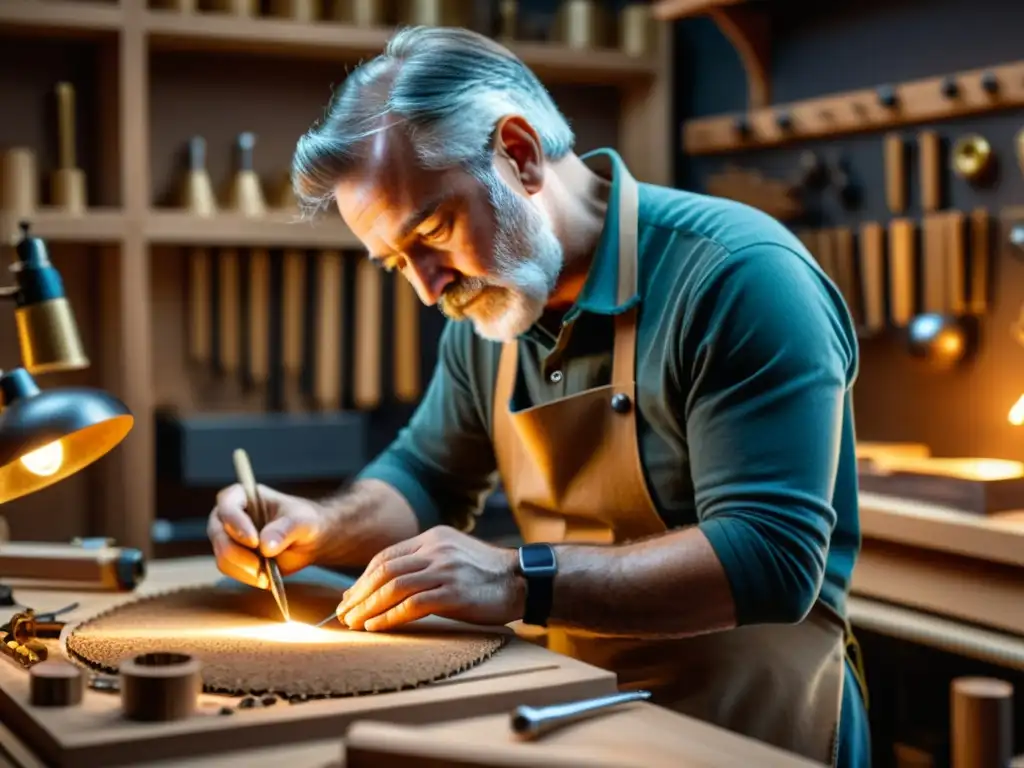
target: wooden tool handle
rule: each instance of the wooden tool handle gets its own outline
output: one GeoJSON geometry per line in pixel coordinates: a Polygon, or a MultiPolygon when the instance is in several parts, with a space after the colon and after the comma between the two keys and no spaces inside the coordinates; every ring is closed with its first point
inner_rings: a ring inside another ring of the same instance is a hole
{"type": "Polygon", "coordinates": [[[873,332],[881,330],[885,324],[884,279],[884,230],[881,224],[873,221],[862,225],[860,233],[860,259],[863,306],[863,323],[866,330],[873,332]]]}
{"type": "Polygon", "coordinates": [[[947,296],[946,306],[951,313],[958,316],[964,314],[966,307],[966,259],[964,226],[965,218],[961,211],[951,211],[945,214],[946,256],[947,280],[946,278],[947,296]]]}
{"type": "Polygon", "coordinates": [[[259,499],[257,483],[248,454],[244,449],[239,448],[234,450],[232,457],[237,478],[245,493],[247,502],[247,511],[258,531],[264,526],[263,512],[259,499]]]}
{"type": "Polygon", "coordinates": [[[249,255],[249,282],[248,321],[247,325],[249,356],[249,375],[252,383],[263,387],[269,379],[269,323],[270,279],[270,253],[264,249],[256,249],[249,255]]]}
{"type": "Polygon", "coordinates": [[[76,129],[75,122],[75,92],[73,86],[66,82],[60,82],[56,87],[58,114],[59,164],[60,169],[76,169],[75,136],[76,129]]]}
{"type": "Polygon", "coordinates": [[[420,371],[419,316],[421,303],[411,283],[399,275],[394,281],[394,306],[396,339],[394,347],[395,395],[402,402],[414,402],[420,395],[420,371]]]}
{"type": "Polygon", "coordinates": [[[890,213],[897,215],[905,213],[907,203],[907,185],[906,146],[902,137],[897,133],[889,133],[884,140],[884,158],[886,189],[886,200],[890,213]]]}
{"type": "Polygon", "coordinates": [[[326,410],[336,410],[341,408],[341,371],[343,307],[342,283],[343,277],[343,257],[339,252],[327,251],[318,255],[318,318],[316,356],[316,372],[314,386],[314,398],[319,408],[326,410]]]}
{"type": "Polygon", "coordinates": [[[946,280],[948,273],[946,262],[946,233],[945,220],[941,214],[926,214],[922,225],[923,251],[923,310],[929,313],[943,313],[947,310],[946,301],[948,294],[946,280]]]}
{"type": "Polygon", "coordinates": [[[944,170],[941,155],[941,141],[939,136],[936,132],[928,130],[920,133],[918,137],[922,209],[926,212],[933,212],[939,210],[942,204],[942,178],[944,170]]]}
{"type": "Polygon", "coordinates": [[[306,284],[306,258],[303,252],[295,250],[289,250],[284,253],[283,263],[282,322],[283,367],[288,376],[299,376],[303,365],[304,315],[306,284]]]}
{"type": "Polygon", "coordinates": [[[211,344],[212,334],[211,255],[206,249],[196,248],[189,251],[189,280],[188,284],[189,318],[189,357],[192,362],[204,365],[210,365],[212,356],[211,344]]]}
{"type": "Polygon", "coordinates": [[[355,360],[353,400],[358,409],[371,409],[378,405],[381,398],[381,371],[382,319],[381,272],[367,259],[363,258],[357,263],[355,300],[356,304],[355,360]]]}
{"type": "Polygon", "coordinates": [[[238,373],[240,362],[240,340],[239,315],[240,311],[239,296],[240,287],[238,262],[240,257],[235,249],[226,249],[220,253],[219,264],[219,292],[220,364],[225,373],[238,373]]]}
{"type": "Polygon", "coordinates": [[[857,283],[855,271],[854,240],[852,229],[841,227],[832,231],[832,249],[836,283],[845,300],[851,315],[857,324],[861,323],[863,314],[861,308],[857,288],[857,283]]]}
{"type": "Polygon", "coordinates": [[[970,309],[972,313],[981,314],[987,311],[990,286],[989,281],[989,263],[991,256],[990,218],[987,209],[980,208],[974,210],[970,215],[970,259],[971,263],[970,298],[970,309]]]}
{"type": "Polygon", "coordinates": [[[897,219],[890,223],[889,234],[890,312],[893,323],[896,327],[906,327],[915,312],[915,239],[916,234],[914,222],[908,219],[897,219]]]}

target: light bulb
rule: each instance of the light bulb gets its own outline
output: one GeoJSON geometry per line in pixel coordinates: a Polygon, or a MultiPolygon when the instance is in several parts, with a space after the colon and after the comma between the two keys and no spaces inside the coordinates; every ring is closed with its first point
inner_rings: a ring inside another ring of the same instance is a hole
{"type": "Polygon", "coordinates": [[[62,442],[57,440],[28,453],[21,457],[20,461],[28,471],[38,476],[50,476],[54,474],[60,469],[63,462],[64,454],[62,442]]]}
{"type": "Polygon", "coordinates": [[[1008,415],[1008,420],[1011,425],[1018,426],[1024,425],[1024,395],[1023,394],[1011,408],[1008,415]]]}

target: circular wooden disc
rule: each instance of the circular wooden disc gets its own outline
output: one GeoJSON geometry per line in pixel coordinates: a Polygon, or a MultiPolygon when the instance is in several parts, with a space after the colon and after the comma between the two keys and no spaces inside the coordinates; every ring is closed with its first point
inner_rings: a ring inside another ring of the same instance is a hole
{"type": "Polygon", "coordinates": [[[52,707],[77,705],[81,702],[84,690],[85,671],[69,662],[59,659],[51,659],[33,665],[30,669],[30,701],[33,706],[47,706],[52,707]]]}
{"type": "Polygon", "coordinates": [[[162,652],[149,652],[122,662],[120,666],[120,682],[122,706],[125,716],[133,720],[154,722],[185,719],[193,713],[197,698],[202,689],[201,668],[199,661],[185,654],[162,652]]]}
{"type": "Polygon", "coordinates": [[[289,699],[342,696],[410,688],[460,672],[484,660],[502,647],[509,635],[431,627],[429,631],[411,625],[401,631],[378,633],[349,630],[336,621],[318,629],[311,626],[333,611],[340,597],[336,590],[310,584],[292,584],[286,589],[293,624],[284,624],[270,592],[237,585],[192,588],[146,598],[120,606],[75,627],[66,639],[69,653],[93,668],[116,673],[123,659],[151,652],[182,653],[200,661],[203,686],[207,691],[236,694],[272,692],[289,699]]]}

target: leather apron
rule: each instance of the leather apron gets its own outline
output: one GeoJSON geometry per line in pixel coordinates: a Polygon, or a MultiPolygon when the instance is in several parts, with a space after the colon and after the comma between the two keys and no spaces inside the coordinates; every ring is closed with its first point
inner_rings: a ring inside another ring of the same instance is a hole
{"type": "MultiPolygon", "coordinates": [[[[646,638],[604,635],[577,629],[553,627],[541,631],[549,649],[617,673],[620,689],[649,689],[658,704],[829,765],[835,765],[844,672],[844,621],[820,601],[804,621],[795,625],[754,625],[687,638],[646,638]]],[[[636,306],[614,317],[614,354],[611,384],[512,413],[511,401],[518,377],[517,342],[505,343],[501,353],[494,400],[493,439],[498,468],[524,542],[612,544],[652,536],[667,530],[649,494],[641,463],[637,437],[635,364],[637,313],[636,306]]],[[[619,199],[608,202],[619,207],[618,291],[620,304],[636,292],[638,264],[637,227],[638,189],[635,181],[620,165],[619,199]]]]}

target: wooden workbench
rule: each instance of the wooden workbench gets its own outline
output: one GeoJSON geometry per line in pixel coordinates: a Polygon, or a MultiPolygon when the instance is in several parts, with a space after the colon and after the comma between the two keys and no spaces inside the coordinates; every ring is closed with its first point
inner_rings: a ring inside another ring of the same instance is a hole
{"type": "MultiPolygon", "coordinates": [[[[386,695],[396,704],[360,715],[356,710],[336,719],[338,727],[325,733],[323,727],[308,729],[313,736],[278,746],[264,736],[260,709],[236,713],[230,720],[232,729],[249,720],[232,742],[242,747],[264,742],[258,749],[206,750],[210,753],[152,759],[143,741],[129,764],[141,768],[341,768],[346,764],[343,738],[346,728],[357,722],[361,764],[380,744],[382,732],[390,744],[392,731],[380,731],[397,726],[393,743],[408,752],[410,744],[421,743],[437,754],[448,749],[449,764],[456,765],[454,752],[469,747],[459,758],[482,751],[498,761],[487,765],[521,765],[535,758],[550,766],[578,765],[573,755],[588,761],[596,744],[616,758],[618,768],[697,765],[710,766],[758,765],[767,768],[806,768],[814,764],[754,741],[647,704],[631,705],[553,734],[536,745],[514,744],[504,727],[511,702],[539,705],[606,694],[615,690],[614,675],[519,640],[521,655],[505,662],[494,661],[457,676],[462,685],[447,684],[440,697],[428,687],[386,695]],[[456,691],[472,691],[509,673],[503,666],[524,665],[530,681],[520,680],[502,699],[466,693],[473,703],[461,707],[456,691]],[[418,696],[435,697],[433,717],[402,717],[402,705],[418,696]]],[[[153,562],[145,581],[132,595],[17,589],[16,598],[40,612],[57,610],[75,601],[80,607],[63,618],[73,622],[124,601],[178,587],[208,584],[221,578],[210,557],[153,562]]],[[[27,700],[28,674],[4,657],[0,659],[0,768],[43,768],[47,765],[39,751],[26,745],[24,724],[10,717],[12,700],[27,700]]],[[[325,723],[323,708],[354,706],[375,696],[322,702],[311,702],[278,711],[298,725],[303,712],[325,723]]],[[[118,720],[116,696],[89,691],[81,707],[102,707],[110,724],[118,720]]],[[[95,734],[77,733],[67,740],[89,764],[104,765],[101,753],[90,750],[95,734]]],[[[75,717],[53,710],[35,713],[52,730],[65,718],[73,726],[75,717]]],[[[132,739],[149,729],[187,730],[180,724],[131,724],[132,739]]],[[[198,733],[182,734],[189,744],[200,744],[205,726],[198,733]]],[[[64,764],[84,765],[69,751],[64,764]]],[[[0,608],[0,624],[8,619],[12,609],[0,608]]]]}

